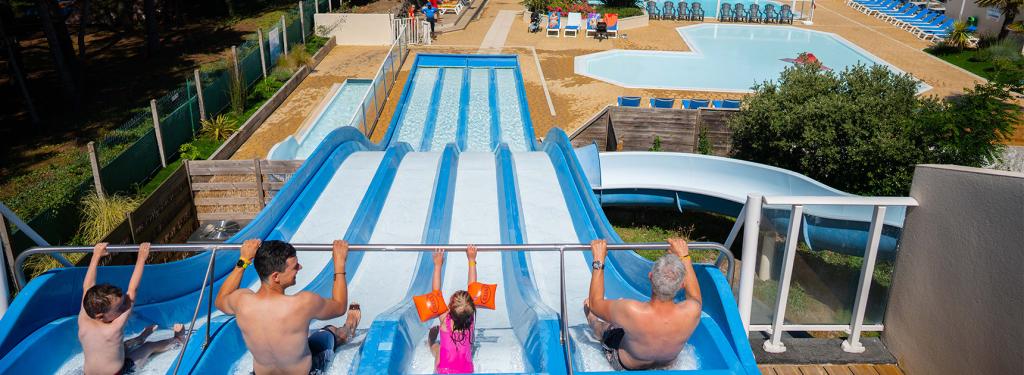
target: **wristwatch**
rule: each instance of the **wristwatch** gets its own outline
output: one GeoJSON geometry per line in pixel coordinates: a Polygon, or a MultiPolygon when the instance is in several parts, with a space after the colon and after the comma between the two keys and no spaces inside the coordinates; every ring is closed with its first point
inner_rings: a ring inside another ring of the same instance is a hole
{"type": "Polygon", "coordinates": [[[592,266],[593,270],[602,270],[604,269],[604,265],[603,262],[596,260],[595,259],[592,263],[592,266]]]}
{"type": "Polygon", "coordinates": [[[239,258],[239,259],[236,263],[236,268],[240,268],[243,269],[247,268],[248,265],[252,262],[243,258],[239,258]]]}

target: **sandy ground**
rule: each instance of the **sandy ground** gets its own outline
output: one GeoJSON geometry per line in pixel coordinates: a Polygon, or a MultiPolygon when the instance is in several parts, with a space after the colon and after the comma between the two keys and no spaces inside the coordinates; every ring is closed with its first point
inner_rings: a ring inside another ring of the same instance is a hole
{"type": "MultiPolygon", "coordinates": [[[[651,20],[649,26],[621,31],[623,38],[596,41],[592,38],[548,38],[542,33],[527,33],[528,21],[516,16],[501,53],[518,55],[535,131],[538,136],[544,136],[552,127],[558,127],[570,133],[620,96],[627,95],[650,97],[689,98],[741,98],[744,94],[666,90],[630,89],[574,74],[574,57],[612,49],[635,49],[685,51],[689,50],[675,29],[695,22],[651,20]],[[552,105],[548,105],[548,94],[552,105]]],[[[803,25],[798,22],[792,26],[835,33],[929,84],[934,88],[924,95],[948,96],[958,94],[982,79],[921,51],[930,44],[873,17],[862,14],[848,7],[840,0],[818,0],[813,26],[803,25]]],[[[295,131],[332,85],[349,77],[370,78],[386,52],[385,48],[352,47],[338,46],[321,64],[317,71],[310,75],[237,154],[235,158],[250,158],[265,155],[269,148],[295,131]]],[[[499,12],[503,10],[523,11],[517,0],[490,0],[478,19],[467,26],[465,30],[442,33],[431,46],[411,46],[412,54],[403,67],[371,139],[377,141],[383,138],[416,53],[476,53],[499,12]]]]}

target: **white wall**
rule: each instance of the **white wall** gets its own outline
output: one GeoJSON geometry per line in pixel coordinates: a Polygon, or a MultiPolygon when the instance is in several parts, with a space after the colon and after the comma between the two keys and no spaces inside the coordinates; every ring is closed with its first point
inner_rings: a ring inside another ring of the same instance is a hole
{"type": "Polygon", "coordinates": [[[394,32],[392,24],[393,14],[360,14],[338,13],[322,13],[314,15],[315,32],[319,35],[328,37],[335,36],[338,45],[391,45],[394,40],[394,32]],[[328,33],[323,35],[321,27],[326,28],[328,33]]]}
{"type": "Polygon", "coordinates": [[[908,374],[1024,374],[1024,252],[1024,174],[948,165],[919,165],[915,170],[910,194],[920,206],[909,210],[894,270],[883,339],[908,374]]]}
{"type": "MultiPolygon", "coordinates": [[[[978,22],[978,26],[977,35],[997,35],[1000,30],[1004,18],[1000,15],[996,18],[990,18],[988,15],[988,8],[980,7],[976,4],[974,0],[947,0],[945,14],[950,17],[963,21],[972,16],[977,18],[978,22]]],[[[1024,14],[1019,14],[1016,18],[1018,21],[1024,19],[1024,14]]]]}

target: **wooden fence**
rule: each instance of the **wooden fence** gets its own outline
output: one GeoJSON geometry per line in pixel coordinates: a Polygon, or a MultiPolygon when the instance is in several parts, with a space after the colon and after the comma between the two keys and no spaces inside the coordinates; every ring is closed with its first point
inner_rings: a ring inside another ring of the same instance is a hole
{"type": "Polygon", "coordinates": [[[712,149],[712,154],[722,156],[727,155],[731,148],[731,134],[727,125],[728,118],[735,114],[737,110],[715,109],[702,109],[698,110],[643,108],[608,106],[571,134],[570,138],[574,146],[579,146],[596,143],[602,151],[647,151],[654,145],[656,137],[660,139],[661,151],[698,153],[700,135],[702,128],[712,149]]]}
{"type": "Polygon", "coordinates": [[[287,180],[302,164],[301,160],[279,161],[278,160],[207,160],[187,161],[186,167],[198,220],[229,220],[252,219],[273,197],[283,186],[287,180]]]}

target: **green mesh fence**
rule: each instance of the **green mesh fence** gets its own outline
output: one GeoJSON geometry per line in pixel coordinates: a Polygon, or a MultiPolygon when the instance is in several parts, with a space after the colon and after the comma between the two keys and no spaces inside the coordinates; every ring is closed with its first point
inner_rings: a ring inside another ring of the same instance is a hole
{"type": "Polygon", "coordinates": [[[224,111],[230,106],[229,88],[231,76],[227,68],[208,72],[202,72],[204,105],[209,119],[224,111]]]}
{"type": "Polygon", "coordinates": [[[149,108],[136,110],[128,120],[120,126],[106,133],[96,144],[100,165],[104,166],[148,132],[152,130],[152,116],[149,108]]]}
{"type": "Polygon", "coordinates": [[[296,46],[302,43],[302,27],[300,23],[296,17],[289,20],[286,29],[287,35],[287,39],[289,51],[296,46]]]}
{"type": "Polygon", "coordinates": [[[161,165],[154,130],[150,129],[147,133],[114,158],[101,169],[101,173],[105,190],[110,194],[131,192],[137,185],[142,183],[160,169],[161,165]]]}
{"type": "Polygon", "coordinates": [[[262,78],[262,70],[258,42],[254,41],[247,41],[237,49],[239,66],[243,80],[244,85],[247,89],[251,87],[262,78]]]}
{"type": "Polygon", "coordinates": [[[310,36],[313,32],[314,24],[315,4],[314,0],[308,0],[303,2],[302,14],[304,18],[304,28],[302,31],[305,35],[310,36]]]}

